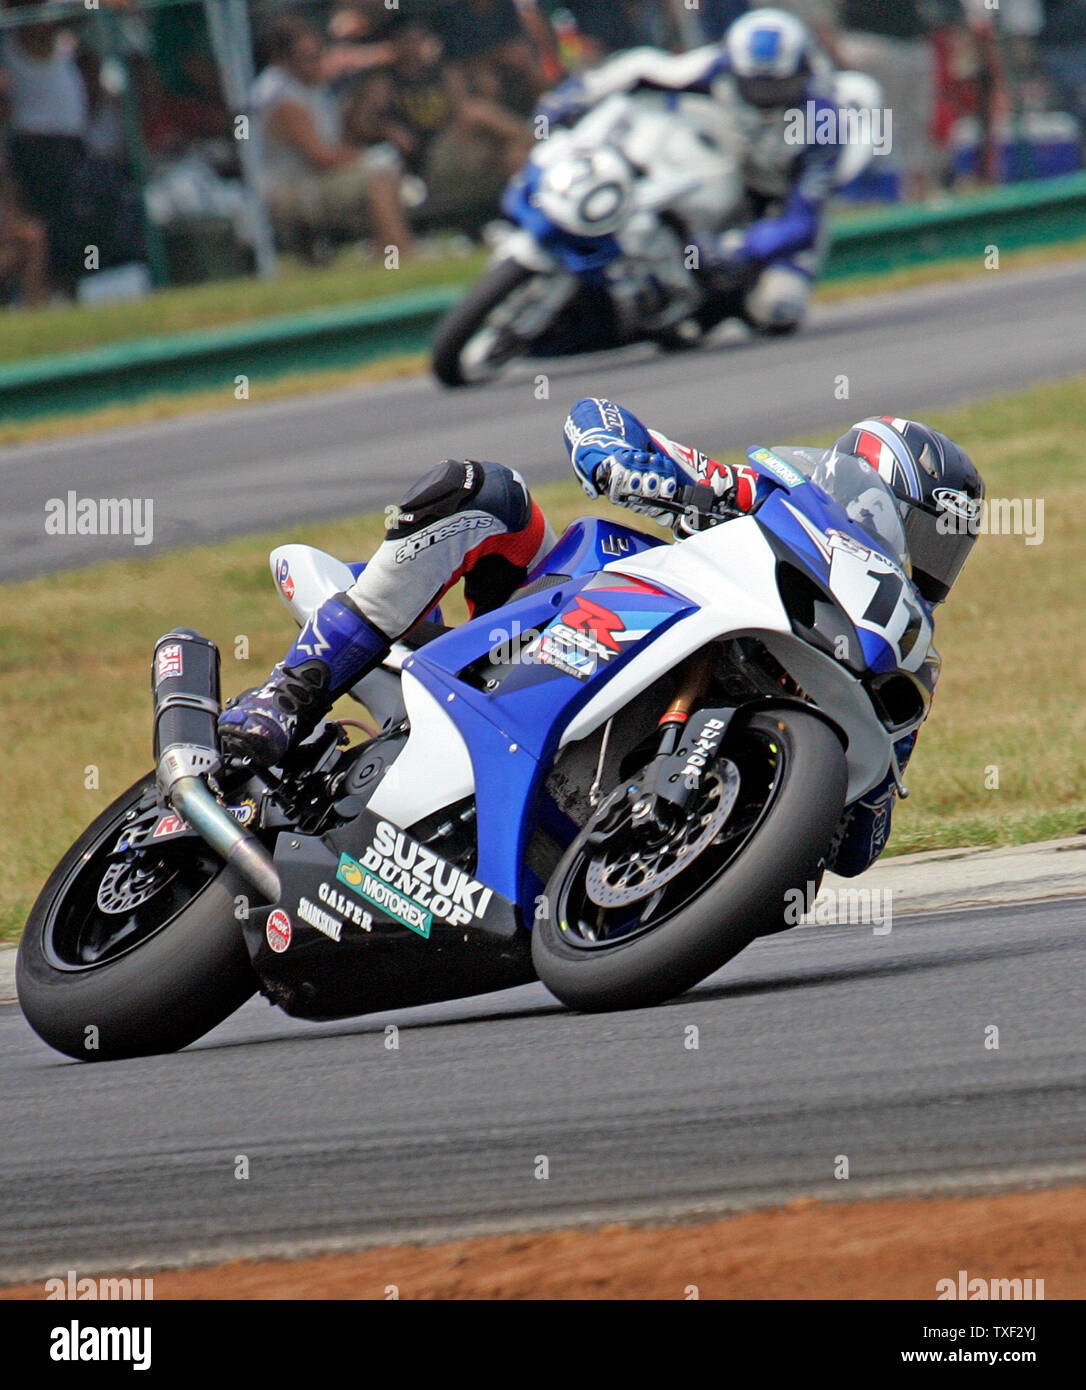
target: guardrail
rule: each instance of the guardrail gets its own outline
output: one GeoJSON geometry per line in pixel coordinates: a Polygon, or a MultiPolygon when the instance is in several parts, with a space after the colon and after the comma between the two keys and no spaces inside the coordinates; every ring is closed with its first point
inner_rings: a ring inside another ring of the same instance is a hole
{"type": "Polygon", "coordinates": [[[834,230],[824,278],[835,279],[882,273],[918,264],[983,257],[991,245],[1003,252],[1086,237],[1086,172],[1037,182],[1008,185],[951,201],[942,206],[911,206],[853,218],[834,230]]]}
{"type": "MultiPolygon", "coordinates": [[[[422,351],[441,316],[465,292],[463,283],[370,301],[358,306],[278,317],[203,331],[144,339],[82,352],[35,359],[0,368],[0,419],[14,420],[73,413],[160,394],[214,389],[233,390],[236,378],[269,379],[292,372],[349,366],[422,351]]],[[[903,267],[964,259],[981,260],[993,245],[1002,252],[1086,237],[1086,172],[1037,183],[1013,185],[954,200],[943,207],[908,207],[853,217],[833,230],[824,278],[834,280],[882,274],[903,267]]]]}

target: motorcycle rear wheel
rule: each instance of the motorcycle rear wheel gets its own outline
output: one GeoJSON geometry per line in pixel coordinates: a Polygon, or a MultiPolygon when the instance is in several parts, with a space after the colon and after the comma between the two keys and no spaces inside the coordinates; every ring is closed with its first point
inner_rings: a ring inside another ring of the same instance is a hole
{"type": "Polygon", "coordinates": [[[251,897],[254,891],[201,841],[186,837],[135,861],[144,876],[135,878],[111,853],[130,815],[154,781],[150,773],[123,793],[83,833],[55,868],[31,911],[19,947],[15,974],[19,1001],[30,1026],[51,1047],[81,1061],[104,1061],[175,1051],[197,1039],[235,1011],[258,987],[235,911],[238,899],[251,897]]]}

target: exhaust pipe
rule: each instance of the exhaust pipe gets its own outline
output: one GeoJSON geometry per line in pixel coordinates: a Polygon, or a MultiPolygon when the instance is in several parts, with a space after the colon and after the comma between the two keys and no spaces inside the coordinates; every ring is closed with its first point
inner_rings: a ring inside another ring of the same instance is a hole
{"type": "Polygon", "coordinates": [[[281,892],[281,883],[272,859],[262,844],[240,826],[237,822],[214,798],[204,782],[195,776],[181,776],[166,795],[173,809],[230,865],[234,866],[270,904],[277,902],[281,892]]]}
{"type": "Polygon", "coordinates": [[[193,630],[180,628],[163,635],[156,644],[152,669],[152,688],[154,696],[154,752],[158,787],[165,800],[228,864],[236,868],[268,902],[276,903],[282,891],[278,874],[267,850],[218,803],[202,779],[221,767],[216,723],[220,712],[219,653],[216,645],[193,630]]]}

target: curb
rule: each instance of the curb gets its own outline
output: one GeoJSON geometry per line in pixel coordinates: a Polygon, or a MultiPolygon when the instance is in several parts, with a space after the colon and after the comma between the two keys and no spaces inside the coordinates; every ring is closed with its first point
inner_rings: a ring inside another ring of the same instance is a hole
{"type": "Polygon", "coordinates": [[[884,859],[856,880],[828,874],[810,912],[797,923],[805,926],[834,925],[838,916],[843,924],[869,918],[862,915],[863,898],[858,899],[862,917],[855,916],[856,894],[881,894],[875,900],[897,915],[1086,894],[1086,834],[1006,848],[966,848],[921,852],[884,859]]]}
{"type": "MultiPolygon", "coordinates": [[[[886,904],[899,914],[946,910],[956,908],[1010,903],[1041,898],[1086,895],[1086,835],[1005,848],[950,849],[901,855],[879,863],[858,879],[845,879],[829,873],[811,911],[796,924],[802,926],[836,925],[840,907],[857,901],[842,894],[881,893],[886,904]]],[[[0,949],[0,1004],[16,1003],[15,978],[16,946],[2,945],[0,949]]],[[[856,923],[857,917],[846,913],[843,923],[856,923]]]]}
{"type": "Polygon", "coordinates": [[[466,283],[380,298],[358,305],[223,325],[217,328],[152,337],[0,366],[0,416],[7,421],[83,411],[164,392],[178,394],[232,386],[239,370],[251,378],[275,377],[291,371],[317,371],[420,351],[427,345],[434,326],[465,291],[466,283]]]}

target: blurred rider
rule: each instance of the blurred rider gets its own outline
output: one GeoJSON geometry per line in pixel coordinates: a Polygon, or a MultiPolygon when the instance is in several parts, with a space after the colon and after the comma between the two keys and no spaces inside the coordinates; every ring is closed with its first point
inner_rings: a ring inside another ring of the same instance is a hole
{"type": "MultiPolygon", "coordinates": [[[[318,607],[264,685],[240,694],[221,715],[219,729],[224,754],[264,768],[279,764],[315,728],[334,702],[388,655],[392,644],[418,623],[461,578],[472,618],[504,605],[555,544],[555,535],[519,473],[498,463],[445,460],[407,491],[380,546],[352,585],[318,607]]],[[[607,399],[585,397],[572,408],[563,431],[571,463],[586,493],[648,515],[682,536],[692,524],[680,511],[663,509],[683,487],[707,483],[722,504],[742,514],[755,504],[759,474],[751,467],[725,465],[646,426],[629,411],[607,399]]],[[[896,496],[913,563],[913,583],[929,607],[943,600],[975,541],[975,532],[946,533],[938,523],[940,493],[979,502],[984,486],[968,457],[947,437],[918,423],[888,418],[861,422],[837,442],[827,459],[844,455],[859,468],[878,473],[896,496]]],[[[859,873],[879,855],[888,837],[896,782],[892,768],[882,782],[845,810],[830,866],[847,875],[859,873]]],[[[898,772],[911,754],[915,733],[897,744],[898,772]]]]}
{"type": "MultiPolygon", "coordinates": [[[[757,8],[729,25],[722,42],[677,55],[646,47],[623,52],[597,68],[568,80],[543,99],[538,111],[553,123],[569,123],[613,93],[651,90],[713,97],[727,111],[736,134],[747,201],[746,225],[721,232],[719,227],[690,229],[698,239],[699,267],[714,288],[744,288],[743,316],[755,330],[770,334],[792,332],[804,318],[819,265],[822,223],[839,155],[838,145],[818,142],[815,133],[821,128],[836,131],[836,107],[832,99],[830,69],[810,30],[795,16],[777,8],[757,8]],[[803,143],[796,143],[796,131],[803,131],[803,143]]],[[[681,113],[697,124],[697,108],[687,105],[681,113]]]]}

